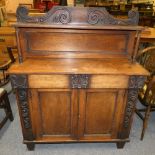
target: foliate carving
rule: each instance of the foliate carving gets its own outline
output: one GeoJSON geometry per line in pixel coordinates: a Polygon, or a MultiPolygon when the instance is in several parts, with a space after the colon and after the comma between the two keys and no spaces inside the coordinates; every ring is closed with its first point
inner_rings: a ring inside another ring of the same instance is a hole
{"type": "Polygon", "coordinates": [[[129,79],[129,87],[127,99],[127,103],[125,115],[124,122],[124,127],[127,128],[128,128],[128,127],[130,123],[131,117],[135,107],[135,104],[137,100],[138,92],[138,88],[142,88],[143,85],[145,80],[146,80],[146,77],[144,76],[131,76],[129,79]]]}
{"type": "Polygon", "coordinates": [[[134,10],[129,11],[128,15],[128,19],[120,19],[116,18],[109,14],[105,8],[89,8],[88,11],[88,22],[89,24],[93,24],[94,26],[94,24],[109,25],[137,25],[138,23],[139,18],[139,14],[138,11],[134,10]]]}
{"type": "Polygon", "coordinates": [[[25,7],[24,6],[20,6],[19,8],[18,6],[16,13],[18,23],[19,22],[36,23],[47,23],[62,24],[66,24],[71,22],[71,14],[69,10],[65,7],[59,7],[61,6],[54,7],[48,12],[44,15],[42,16],[28,16],[28,14],[29,10],[25,7]]]}
{"type": "Polygon", "coordinates": [[[131,118],[132,114],[134,110],[135,105],[137,98],[138,94],[138,90],[136,89],[129,89],[128,94],[127,103],[125,115],[124,122],[124,127],[127,128],[128,128],[131,118]]]}
{"type": "Polygon", "coordinates": [[[10,77],[11,83],[13,88],[27,88],[28,87],[27,76],[25,75],[10,75],[10,77]]]}
{"type": "Polygon", "coordinates": [[[89,84],[89,75],[83,74],[73,74],[75,75],[70,75],[70,82],[71,88],[88,88],[89,84]]]}
{"type": "Polygon", "coordinates": [[[18,96],[19,104],[21,112],[21,114],[23,122],[25,129],[31,128],[31,125],[29,115],[28,99],[27,89],[19,89],[18,92],[18,96]]]}
{"type": "Polygon", "coordinates": [[[144,82],[146,79],[146,77],[144,76],[131,76],[129,79],[129,88],[142,88],[144,84],[144,82]]]}

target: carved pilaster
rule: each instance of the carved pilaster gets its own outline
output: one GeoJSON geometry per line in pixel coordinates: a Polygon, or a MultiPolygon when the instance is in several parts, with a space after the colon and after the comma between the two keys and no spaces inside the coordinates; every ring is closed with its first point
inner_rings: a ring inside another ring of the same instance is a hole
{"type": "Polygon", "coordinates": [[[74,75],[70,75],[70,87],[73,88],[88,88],[89,84],[89,75],[83,74],[72,74],[74,75]]]}
{"type": "Polygon", "coordinates": [[[131,89],[128,91],[127,104],[125,114],[124,123],[124,127],[127,128],[128,128],[128,127],[130,123],[131,118],[135,107],[135,104],[137,100],[138,90],[136,89],[131,89]]]}
{"type": "Polygon", "coordinates": [[[118,135],[118,138],[122,139],[130,137],[129,136],[129,134],[130,130],[133,117],[133,114],[135,109],[135,105],[137,100],[138,94],[138,89],[143,87],[144,82],[146,79],[146,77],[144,76],[131,76],[129,79],[129,87],[127,95],[127,100],[125,112],[123,123],[123,125],[121,130],[118,135]]]}
{"type": "Polygon", "coordinates": [[[16,89],[18,101],[18,105],[20,112],[21,117],[21,121],[23,128],[23,135],[25,140],[33,140],[32,126],[31,123],[29,108],[28,99],[28,85],[27,76],[25,75],[10,75],[10,79],[12,84],[12,87],[16,89]]]}
{"type": "Polygon", "coordinates": [[[138,89],[143,87],[144,82],[146,79],[146,77],[144,76],[131,76],[129,79],[129,87],[127,99],[127,103],[125,116],[124,121],[124,127],[127,128],[129,126],[132,114],[134,110],[136,101],[137,101],[138,91],[138,89]]]}

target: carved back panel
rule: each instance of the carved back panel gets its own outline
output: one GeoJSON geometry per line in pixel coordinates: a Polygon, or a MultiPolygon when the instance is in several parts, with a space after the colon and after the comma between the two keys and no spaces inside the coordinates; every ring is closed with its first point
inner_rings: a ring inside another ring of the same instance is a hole
{"type": "Polygon", "coordinates": [[[18,44],[19,58],[21,62],[28,58],[33,58],[31,57],[40,58],[99,58],[114,58],[112,57],[121,58],[126,58],[133,59],[136,52],[134,51],[135,45],[137,32],[141,31],[141,27],[135,26],[138,22],[139,13],[133,10],[128,13],[128,19],[119,19],[115,18],[107,12],[105,8],[86,8],[66,7],[58,6],[52,8],[49,12],[42,16],[28,16],[28,10],[24,7],[19,7],[17,10],[17,16],[18,22],[15,26],[17,31],[17,38],[18,44]]]}

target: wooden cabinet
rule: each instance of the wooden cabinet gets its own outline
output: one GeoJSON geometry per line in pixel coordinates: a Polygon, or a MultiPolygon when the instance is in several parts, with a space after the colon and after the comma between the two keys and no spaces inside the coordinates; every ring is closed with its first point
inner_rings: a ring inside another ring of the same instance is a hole
{"type": "Polygon", "coordinates": [[[139,40],[139,35],[143,27],[133,26],[136,22],[137,13],[135,12],[133,18],[125,20],[118,20],[108,15],[104,9],[94,8],[81,8],[59,7],[54,7],[48,14],[43,17],[29,17],[23,13],[27,10],[21,6],[17,11],[18,22],[16,25],[19,61],[10,68],[9,72],[12,85],[16,90],[17,97],[24,142],[27,146],[29,150],[34,150],[34,143],[51,143],[74,142],[116,142],[118,148],[123,148],[124,144],[129,141],[129,136],[135,104],[137,97],[137,91],[142,85],[148,73],[144,68],[135,62],[139,40]],[[98,22],[94,13],[96,12],[100,14],[98,22]],[[119,24],[125,25],[129,26],[119,26],[119,24]],[[134,24],[131,26],[128,24],[134,24]]]}

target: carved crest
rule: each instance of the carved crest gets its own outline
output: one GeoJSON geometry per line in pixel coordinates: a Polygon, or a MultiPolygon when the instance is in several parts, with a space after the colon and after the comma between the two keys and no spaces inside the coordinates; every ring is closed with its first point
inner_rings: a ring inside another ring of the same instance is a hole
{"type": "Polygon", "coordinates": [[[89,8],[88,11],[88,22],[89,24],[93,24],[94,26],[94,24],[109,25],[137,25],[138,23],[139,17],[139,13],[135,10],[130,10],[128,13],[128,19],[120,19],[116,18],[109,14],[105,8],[89,8]]]}
{"type": "Polygon", "coordinates": [[[70,75],[70,82],[71,88],[88,88],[89,82],[89,75],[83,74],[76,74],[74,75],[70,75]]]}
{"type": "Polygon", "coordinates": [[[133,10],[129,11],[128,15],[128,19],[120,19],[116,18],[109,14],[105,8],[97,7],[88,7],[80,8],[80,9],[76,7],[56,6],[55,6],[45,14],[41,16],[30,16],[28,15],[29,11],[26,7],[22,6],[18,7],[16,12],[17,20],[18,22],[31,23],[38,23],[57,24],[89,24],[96,25],[94,24],[101,25],[138,25],[139,15],[138,11],[133,10]]]}
{"type": "Polygon", "coordinates": [[[31,23],[49,23],[62,24],[66,24],[70,22],[71,20],[71,14],[69,10],[65,7],[55,7],[45,14],[46,15],[41,16],[33,17],[35,16],[31,17],[33,16],[28,16],[29,11],[26,7],[22,6],[20,7],[18,7],[16,12],[17,20],[17,21],[31,23]]]}

